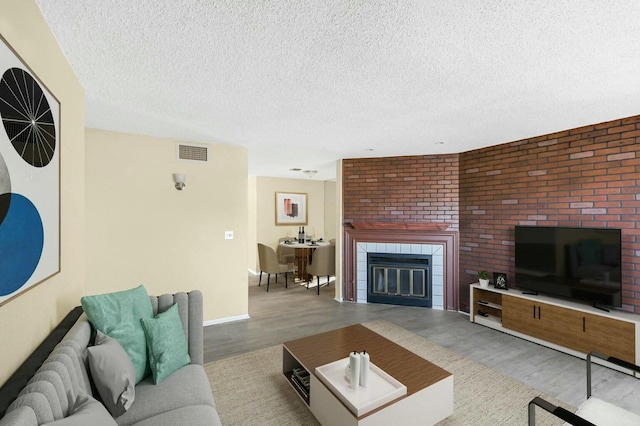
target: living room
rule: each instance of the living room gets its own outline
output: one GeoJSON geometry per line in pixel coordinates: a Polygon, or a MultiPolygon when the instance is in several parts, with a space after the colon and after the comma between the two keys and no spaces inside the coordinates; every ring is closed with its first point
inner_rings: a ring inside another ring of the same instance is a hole
{"type": "MultiPolygon", "coordinates": [[[[61,103],[60,235],[60,272],[0,307],[0,338],[5,344],[0,356],[2,384],[84,295],[118,291],[144,284],[151,294],[201,289],[205,299],[204,318],[209,322],[243,318],[249,314],[248,266],[255,265],[251,251],[256,233],[251,224],[252,206],[246,190],[260,183],[249,181],[246,148],[211,143],[209,165],[183,164],[176,171],[175,140],[88,128],[84,117],[85,91],[55,40],[35,1],[5,1],[0,19],[0,34],[61,103]],[[182,171],[187,177],[187,189],[176,192],[171,174],[182,171]],[[221,236],[231,228],[235,239],[226,242],[221,236]]],[[[516,141],[496,141],[496,145],[457,154],[419,155],[408,157],[350,159],[341,161],[334,189],[341,223],[370,226],[392,222],[405,224],[422,220],[458,237],[459,266],[454,295],[446,308],[469,312],[469,283],[476,282],[478,269],[503,272],[513,278],[513,228],[516,224],[592,226],[621,228],[623,237],[623,309],[640,314],[640,245],[637,221],[640,199],[637,176],[640,166],[640,115],[617,118],[516,141]],[[421,183],[420,196],[416,196],[417,182],[421,183]]],[[[344,285],[337,284],[335,298],[343,298],[344,285]]],[[[260,207],[272,213],[273,206],[260,207]]]]}

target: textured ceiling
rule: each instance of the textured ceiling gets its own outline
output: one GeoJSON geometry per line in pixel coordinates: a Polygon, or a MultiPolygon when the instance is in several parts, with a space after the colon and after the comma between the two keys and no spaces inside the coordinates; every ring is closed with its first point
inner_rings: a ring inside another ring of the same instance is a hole
{"type": "Polygon", "coordinates": [[[36,0],[44,16],[86,91],[86,127],[174,138],[185,141],[233,144],[248,147],[250,175],[306,178],[289,168],[319,169],[316,179],[332,179],[335,174],[335,159],[342,158],[460,152],[640,113],[640,0],[473,1],[429,0],[408,1],[334,0],[283,1],[263,0],[104,0],[100,1],[36,0]]]}

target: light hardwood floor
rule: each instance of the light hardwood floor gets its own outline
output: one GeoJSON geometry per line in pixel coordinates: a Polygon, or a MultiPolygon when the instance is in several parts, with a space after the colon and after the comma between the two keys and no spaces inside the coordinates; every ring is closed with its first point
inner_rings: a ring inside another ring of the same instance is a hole
{"type": "MultiPolygon", "coordinates": [[[[498,373],[508,376],[576,407],[585,401],[586,395],[585,361],[577,358],[480,325],[470,323],[468,315],[462,313],[436,310],[427,308],[394,306],[390,305],[341,303],[334,300],[334,284],[321,288],[320,296],[316,295],[316,290],[289,283],[289,288],[285,289],[282,277],[277,284],[271,283],[269,293],[265,291],[266,274],[263,278],[263,285],[258,288],[258,277],[250,274],[248,278],[250,319],[205,327],[205,363],[271,346],[290,340],[353,324],[376,320],[385,320],[435,342],[473,360],[488,366],[498,373]]],[[[632,411],[640,414],[640,380],[606,368],[595,366],[593,380],[594,395],[632,411]]],[[[496,398],[508,398],[508,395],[496,395],[496,398]]]]}

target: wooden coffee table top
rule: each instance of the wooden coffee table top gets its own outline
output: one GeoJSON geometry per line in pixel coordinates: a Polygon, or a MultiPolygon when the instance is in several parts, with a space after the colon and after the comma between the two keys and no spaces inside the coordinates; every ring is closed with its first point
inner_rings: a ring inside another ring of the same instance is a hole
{"type": "Polygon", "coordinates": [[[308,371],[314,375],[317,367],[348,357],[349,353],[353,351],[361,352],[365,350],[369,353],[371,362],[403,384],[407,387],[407,396],[419,391],[451,375],[449,372],[367,328],[359,324],[350,326],[283,343],[283,347],[308,371]]]}

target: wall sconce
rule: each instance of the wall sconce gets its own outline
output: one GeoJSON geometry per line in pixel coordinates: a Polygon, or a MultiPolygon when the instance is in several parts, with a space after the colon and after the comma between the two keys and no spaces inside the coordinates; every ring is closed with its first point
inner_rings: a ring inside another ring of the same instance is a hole
{"type": "Polygon", "coordinates": [[[184,174],[177,173],[173,175],[175,183],[175,188],[178,190],[182,190],[186,185],[185,183],[186,175],[184,174]]]}

